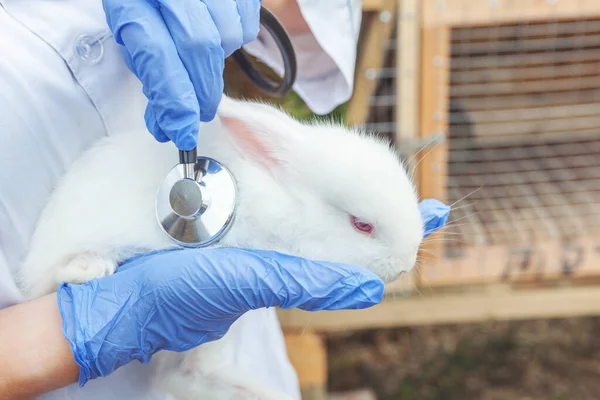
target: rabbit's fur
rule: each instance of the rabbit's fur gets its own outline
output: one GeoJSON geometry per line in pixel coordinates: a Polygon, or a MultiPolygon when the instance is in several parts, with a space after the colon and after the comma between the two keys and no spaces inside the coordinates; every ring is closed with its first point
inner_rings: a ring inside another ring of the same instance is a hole
{"type": "MultiPolygon", "coordinates": [[[[313,259],[355,264],[369,269],[388,282],[414,266],[423,234],[423,224],[414,187],[395,151],[375,136],[353,131],[329,122],[301,123],[282,111],[269,105],[223,97],[216,119],[200,128],[198,154],[216,159],[229,169],[235,177],[238,189],[236,217],[230,230],[216,246],[268,249],[313,259]],[[375,228],[370,235],[353,227],[352,217],[372,224],[375,228]]],[[[23,291],[30,297],[37,297],[55,290],[60,282],[81,282],[113,273],[119,262],[138,253],[176,247],[157,224],[154,207],[157,190],[164,177],[178,161],[178,152],[172,144],[158,143],[147,131],[120,134],[105,138],[80,157],[56,188],[40,218],[20,275],[23,291]]],[[[241,394],[243,398],[282,399],[287,398],[239,377],[225,366],[217,367],[230,341],[243,332],[237,332],[235,323],[225,337],[180,355],[158,353],[150,363],[162,361],[169,378],[162,379],[162,388],[171,392],[176,399],[229,399],[241,394]]],[[[251,318],[251,312],[243,317],[251,318]]]]}

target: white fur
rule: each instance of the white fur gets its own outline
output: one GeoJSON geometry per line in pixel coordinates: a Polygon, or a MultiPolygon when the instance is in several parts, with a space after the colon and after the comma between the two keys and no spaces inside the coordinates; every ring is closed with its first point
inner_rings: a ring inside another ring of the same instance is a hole
{"type": "MultiPolygon", "coordinates": [[[[238,202],[235,223],[218,245],[275,250],[307,258],[355,264],[370,269],[388,282],[414,266],[424,229],[414,188],[396,154],[380,139],[325,122],[302,124],[278,109],[265,104],[223,98],[217,118],[200,129],[198,153],[218,160],[234,174],[238,187],[238,202]],[[350,214],[373,223],[376,231],[370,236],[355,230],[350,221],[350,214]],[[261,144],[261,148],[240,140],[239,131],[244,131],[261,144]]],[[[168,172],[178,161],[177,149],[171,144],[158,143],[146,131],[126,133],[106,138],[82,155],[58,185],[41,216],[31,243],[30,251],[22,267],[20,280],[23,290],[32,298],[54,291],[61,281],[81,282],[112,273],[120,261],[140,252],[175,247],[159,227],[155,216],[154,205],[157,189],[168,172]]],[[[171,373],[157,385],[179,399],[227,399],[240,395],[239,390],[251,391],[262,399],[282,399],[286,397],[237,378],[223,355],[229,342],[242,332],[235,332],[235,324],[225,337],[218,341],[205,344],[183,355],[158,353],[164,366],[171,373]]],[[[251,398],[246,391],[241,398],[251,398]]]]}

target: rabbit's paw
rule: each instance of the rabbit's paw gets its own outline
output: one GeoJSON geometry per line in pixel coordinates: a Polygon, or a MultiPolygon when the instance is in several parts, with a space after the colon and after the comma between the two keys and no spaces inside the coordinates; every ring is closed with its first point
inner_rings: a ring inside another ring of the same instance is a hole
{"type": "Polygon", "coordinates": [[[116,267],[116,262],[113,260],[91,252],[84,252],[86,253],[81,253],[72,258],[64,267],[59,269],[56,274],[56,278],[58,282],[77,283],[83,283],[93,279],[113,274],[116,267]]]}

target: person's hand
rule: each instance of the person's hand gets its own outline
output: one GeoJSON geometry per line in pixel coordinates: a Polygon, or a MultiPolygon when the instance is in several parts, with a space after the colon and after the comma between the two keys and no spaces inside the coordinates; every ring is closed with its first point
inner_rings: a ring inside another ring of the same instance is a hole
{"type": "Polygon", "coordinates": [[[173,141],[180,150],[191,150],[196,144],[200,121],[207,122],[214,118],[223,93],[223,81],[224,59],[244,45],[256,39],[260,25],[260,0],[103,0],[103,6],[108,24],[117,43],[123,46],[125,60],[129,68],[142,82],[144,93],[149,100],[145,115],[146,127],[159,142],[173,141]]]}
{"type": "Polygon", "coordinates": [[[88,380],[107,375],[135,359],[147,364],[156,352],[163,349],[181,352],[222,337],[236,320],[249,310],[268,307],[297,308],[310,311],[366,308],[378,303],[383,299],[384,283],[377,276],[365,269],[346,265],[312,261],[269,251],[253,251],[221,248],[213,249],[164,251],[137,257],[124,263],[115,274],[80,284],[61,284],[57,292],[58,305],[63,321],[63,333],[69,342],[76,361],[80,368],[79,383],[82,387],[88,380]]]}
{"type": "Polygon", "coordinates": [[[451,211],[451,207],[435,199],[424,199],[419,204],[419,208],[424,224],[424,236],[425,238],[445,226],[449,217],[451,211]]]}
{"type": "MultiPolygon", "coordinates": [[[[309,311],[368,308],[382,301],[384,290],[384,282],[374,274],[363,268],[340,264],[312,261],[271,251],[255,251],[222,248],[212,249],[162,251],[133,258],[121,265],[115,274],[80,284],[60,284],[57,293],[58,305],[63,324],[63,333],[69,342],[76,362],[80,366],[79,383],[82,387],[88,380],[107,375],[135,359],[146,364],[158,350],[186,351],[207,342],[221,338],[235,321],[249,310],[267,307],[298,308],[309,311]]],[[[425,236],[443,227],[447,220],[450,208],[439,201],[430,199],[421,202],[420,207],[425,226],[425,236]]]]}

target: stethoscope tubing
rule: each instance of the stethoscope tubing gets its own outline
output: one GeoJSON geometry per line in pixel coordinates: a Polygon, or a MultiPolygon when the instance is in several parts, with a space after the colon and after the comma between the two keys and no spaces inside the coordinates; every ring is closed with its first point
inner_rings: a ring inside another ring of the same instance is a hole
{"type": "MultiPolygon", "coordinates": [[[[292,89],[296,79],[297,71],[297,62],[294,48],[289,35],[276,16],[267,9],[261,6],[260,13],[260,23],[271,35],[280,51],[282,57],[284,70],[283,77],[279,83],[274,81],[263,75],[257,70],[242,49],[239,49],[232,54],[233,58],[243,72],[262,92],[271,97],[283,97],[292,89]]],[[[197,149],[195,148],[189,151],[179,151],[180,164],[189,164],[195,162],[197,155],[197,149]]]]}
{"type": "Polygon", "coordinates": [[[275,97],[281,97],[288,93],[292,88],[296,79],[297,69],[297,63],[294,48],[290,38],[285,29],[281,24],[275,15],[271,13],[268,9],[261,7],[260,14],[261,25],[266,28],[273,38],[281,54],[284,68],[284,75],[282,79],[279,83],[273,81],[262,75],[252,64],[244,52],[240,49],[233,53],[232,56],[241,69],[254,84],[266,94],[275,97]]]}

